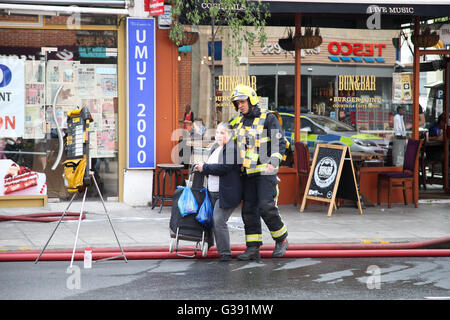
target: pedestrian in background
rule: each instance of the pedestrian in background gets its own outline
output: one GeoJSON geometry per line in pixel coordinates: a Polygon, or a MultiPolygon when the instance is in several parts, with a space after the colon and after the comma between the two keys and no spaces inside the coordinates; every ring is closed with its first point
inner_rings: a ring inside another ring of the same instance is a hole
{"type": "Polygon", "coordinates": [[[406,145],[407,140],[406,129],[403,117],[405,111],[402,106],[398,106],[396,115],[394,117],[393,121],[394,129],[394,133],[392,151],[392,160],[394,166],[402,166],[403,164],[406,145]]]}

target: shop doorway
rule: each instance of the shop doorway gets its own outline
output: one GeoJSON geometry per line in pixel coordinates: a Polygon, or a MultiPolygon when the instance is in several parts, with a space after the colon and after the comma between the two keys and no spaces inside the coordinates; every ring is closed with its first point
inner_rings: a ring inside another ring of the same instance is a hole
{"type": "Polygon", "coordinates": [[[421,153],[419,177],[420,186],[419,191],[419,198],[424,199],[450,198],[449,141],[449,115],[448,111],[449,99],[449,75],[450,71],[448,58],[439,60],[431,61],[432,70],[428,70],[425,64],[421,65],[421,71],[428,73],[440,73],[433,79],[433,77],[427,77],[425,78],[435,80],[424,85],[428,92],[426,104],[422,105],[425,121],[423,128],[419,132],[420,139],[424,139],[423,149],[421,153]],[[433,70],[437,68],[442,68],[442,70],[433,70]]]}

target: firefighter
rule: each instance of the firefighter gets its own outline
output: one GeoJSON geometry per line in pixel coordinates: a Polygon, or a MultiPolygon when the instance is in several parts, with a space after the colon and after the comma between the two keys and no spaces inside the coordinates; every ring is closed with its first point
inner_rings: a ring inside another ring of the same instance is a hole
{"type": "Polygon", "coordinates": [[[236,110],[240,112],[239,116],[233,121],[238,148],[242,165],[243,183],[243,198],[242,217],[244,222],[247,248],[245,252],[236,257],[240,260],[260,260],[259,248],[262,244],[261,216],[267,226],[276,244],[272,256],[279,257],[283,256],[288,246],[287,235],[287,229],[279,214],[277,205],[278,191],[277,171],[285,151],[286,143],[280,123],[276,115],[258,106],[259,98],[254,90],[249,86],[239,85],[233,90],[231,98],[236,110]]]}

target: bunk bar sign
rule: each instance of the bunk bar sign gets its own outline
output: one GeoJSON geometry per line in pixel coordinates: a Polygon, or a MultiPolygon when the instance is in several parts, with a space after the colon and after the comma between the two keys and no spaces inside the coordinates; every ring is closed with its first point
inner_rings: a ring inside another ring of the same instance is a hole
{"type": "Polygon", "coordinates": [[[128,77],[127,91],[128,103],[127,107],[128,113],[127,121],[128,131],[128,137],[127,168],[132,169],[155,168],[155,115],[156,111],[155,54],[155,19],[135,19],[127,18],[127,65],[128,77]]]}

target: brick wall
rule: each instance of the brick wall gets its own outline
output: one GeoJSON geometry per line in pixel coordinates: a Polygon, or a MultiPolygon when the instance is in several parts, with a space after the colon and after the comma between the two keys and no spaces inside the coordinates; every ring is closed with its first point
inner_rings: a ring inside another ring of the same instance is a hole
{"type": "MultiPolygon", "coordinates": [[[[192,57],[192,52],[180,52],[179,56],[181,60],[178,63],[178,73],[179,89],[178,87],[179,93],[179,104],[178,119],[182,121],[185,111],[185,107],[187,104],[191,104],[191,91],[192,57]]],[[[179,123],[179,126],[182,127],[182,123],[179,123]]],[[[196,117],[199,115],[195,114],[193,115],[196,117]]]]}
{"type": "Polygon", "coordinates": [[[75,45],[77,37],[76,35],[76,31],[68,30],[53,30],[19,29],[0,29],[0,42],[1,46],[18,47],[32,47],[55,46],[68,46],[75,45]]]}

